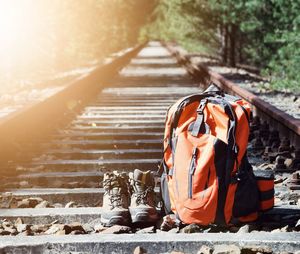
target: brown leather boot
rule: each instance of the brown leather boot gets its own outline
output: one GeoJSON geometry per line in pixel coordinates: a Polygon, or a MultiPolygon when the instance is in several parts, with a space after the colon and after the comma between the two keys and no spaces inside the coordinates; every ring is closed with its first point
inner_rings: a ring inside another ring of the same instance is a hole
{"type": "Polygon", "coordinates": [[[155,184],[153,173],[151,171],[143,172],[136,168],[133,173],[129,173],[129,178],[132,190],[131,203],[129,209],[131,217],[133,223],[149,223],[157,221],[158,217],[158,214],[156,210],[155,194],[154,190],[155,184]]]}
{"type": "Polygon", "coordinates": [[[130,216],[128,208],[130,199],[129,187],[128,178],[124,172],[120,174],[115,171],[111,173],[105,173],[104,175],[103,186],[105,191],[103,199],[103,206],[104,210],[101,216],[101,222],[104,226],[121,225],[129,225],[131,221],[130,220],[130,216]]]}

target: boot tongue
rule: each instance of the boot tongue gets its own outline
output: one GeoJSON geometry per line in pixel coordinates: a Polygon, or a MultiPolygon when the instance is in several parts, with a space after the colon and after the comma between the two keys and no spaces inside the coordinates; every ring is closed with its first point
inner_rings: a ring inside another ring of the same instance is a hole
{"type": "Polygon", "coordinates": [[[143,192],[145,188],[145,180],[146,176],[145,176],[144,172],[140,171],[142,170],[136,169],[135,169],[133,173],[133,179],[135,180],[134,185],[133,185],[137,192],[143,192]]]}
{"type": "Polygon", "coordinates": [[[135,180],[138,180],[136,181],[143,183],[141,184],[147,185],[151,184],[151,172],[149,171],[144,172],[138,169],[135,169],[134,172],[133,176],[135,180]]]}

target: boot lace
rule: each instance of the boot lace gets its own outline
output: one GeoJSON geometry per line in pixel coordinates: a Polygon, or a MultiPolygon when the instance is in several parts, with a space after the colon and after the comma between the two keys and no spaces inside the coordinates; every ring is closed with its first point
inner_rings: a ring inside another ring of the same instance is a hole
{"type": "Polygon", "coordinates": [[[154,191],[153,187],[151,186],[149,187],[147,187],[144,191],[140,192],[138,192],[136,193],[137,199],[137,204],[146,204],[144,205],[148,204],[148,195],[151,195],[154,191]]]}
{"type": "Polygon", "coordinates": [[[109,206],[110,205],[113,208],[122,206],[122,195],[126,194],[126,190],[127,186],[125,182],[127,180],[123,177],[114,175],[113,177],[106,179],[103,182],[103,187],[105,190],[105,191],[104,195],[108,195],[110,202],[109,206]],[[120,193],[113,193],[110,191],[114,188],[118,188],[121,189],[120,193]]]}
{"type": "Polygon", "coordinates": [[[156,199],[155,201],[156,195],[154,195],[154,188],[153,186],[149,186],[138,180],[132,179],[130,180],[133,181],[134,185],[136,183],[140,185],[142,190],[140,191],[135,192],[133,189],[132,185],[131,188],[131,192],[133,192],[136,197],[136,202],[139,206],[139,204],[149,205],[149,201],[150,199],[150,202],[153,202],[153,206],[156,206],[157,202],[158,203],[156,199]],[[151,198],[149,199],[149,195],[152,195],[153,195],[153,200],[151,201],[151,198]]]}

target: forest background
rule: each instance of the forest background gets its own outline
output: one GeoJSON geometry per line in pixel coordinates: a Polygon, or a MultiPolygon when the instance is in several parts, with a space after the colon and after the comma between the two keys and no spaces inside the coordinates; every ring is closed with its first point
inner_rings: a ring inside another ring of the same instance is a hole
{"type": "Polygon", "coordinates": [[[141,41],[154,39],[169,41],[175,41],[190,51],[213,56],[219,58],[222,63],[229,66],[234,66],[239,63],[254,66],[261,70],[261,74],[269,78],[272,87],[276,89],[283,89],[295,92],[300,92],[300,73],[299,69],[300,57],[300,1],[292,0],[128,0],[41,0],[0,0],[0,62],[0,93],[9,89],[43,82],[58,73],[81,67],[99,63],[108,55],[124,48],[132,46],[141,41]]]}

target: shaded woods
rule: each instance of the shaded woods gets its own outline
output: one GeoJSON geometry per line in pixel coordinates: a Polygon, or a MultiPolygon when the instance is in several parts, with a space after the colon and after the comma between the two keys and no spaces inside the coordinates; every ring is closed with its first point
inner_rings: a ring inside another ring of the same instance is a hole
{"type": "Polygon", "coordinates": [[[0,5],[0,93],[12,87],[19,87],[41,82],[61,72],[83,66],[92,66],[111,53],[135,44],[138,40],[151,39],[171,40],[176,41],[191,51],[209,54],[219,57],[224,64],[234,66],[238,63],[248,64],[260,68],[263,74],[270,77],[275,88],[288,88],[299,91],[300,72],[298,67],[300,60],[300,2],[292,0],[133,0],[42,0],[1,0],[0,5]]]}
{"type": "Polygon", "coordinates": [[[161,0],[154,12],[156,19],[152,24],[148,24],[147,28],[144,34],[154,38],[161,38],[167,40],[175,40],[186,47],[191,51],[196,51],[220,57],[223,63],[234,67],[238,63],[250,64],[260,68],[264,75],[270,75],[273,86],[277,88],[282,88],[287,87],[293,90],[300,91],[300,86],[299,82],[300,78],[299,66],[300,60],[300,2],[292,0],[226,0],[222,1],[216,0],[161,0]]]}

